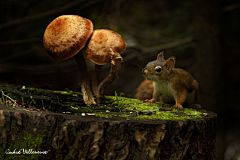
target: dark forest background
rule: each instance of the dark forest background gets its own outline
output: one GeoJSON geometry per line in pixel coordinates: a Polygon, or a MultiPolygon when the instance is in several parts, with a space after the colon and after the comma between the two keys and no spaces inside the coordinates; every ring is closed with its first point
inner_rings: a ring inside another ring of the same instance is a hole
{"type": "MultiPolygon", "coordinates": [[[[239,86],[240,76],[239,72],[240,68],[239,55],[240,45],[240,3],[236,0],[210,0],[206,1],[200,0],[140,0],[136,1],[124,0],[94,0],[90,1],[84,0],[60,0],[56,1],[42,0],[7,0],[0,2],[0,82],[5,83],[14,84],[59,90],[64,90],[67,88],[76,91],[80,78],[77,66],[73,58],[63,61],[57,61],[53,59],[45,52],[42,42],[42,38],[44,31],[49,23],[58,16],[66,14],[75,14],[92,20],[95,29],[101,28],[110,29],[117,32],[121,35],[128,45],[126,51],[122,54],[123,58],[122,67],[119,74],[119,78],[112,84],[106,88],[105,95],[114,95],[114,91],[126,93],[125,95],[134,97],[136,89],[143,79],[142,72],[142,68],[150,61],[155,60],[157,55],[160,51],[164,51],[166,59],[171,56],[176,56],[176,67],[183,68],[192,74],[200,82],[200,88],[201,104],[205,109],[214,111],[218,114],[217,149],[217,158],[220,160],[240,160],[240,105],[239,100],[240,84],[239,86]]],[[[110,64],[104,66],[100,77],[103,78],[107,75],[110,68],[110,64]]],[[[90,75],[95,65],[87,59],[90,75]]]]}

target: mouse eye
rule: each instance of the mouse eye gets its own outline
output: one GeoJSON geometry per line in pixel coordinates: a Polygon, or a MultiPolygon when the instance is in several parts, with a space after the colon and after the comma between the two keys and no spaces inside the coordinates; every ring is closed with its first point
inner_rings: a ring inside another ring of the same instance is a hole
{"type": "Polygon", "coordinates": [[[161,73],[161,66],[156,66],[155,69],[155,71],[159,73],[160,71],[161,73]]]}

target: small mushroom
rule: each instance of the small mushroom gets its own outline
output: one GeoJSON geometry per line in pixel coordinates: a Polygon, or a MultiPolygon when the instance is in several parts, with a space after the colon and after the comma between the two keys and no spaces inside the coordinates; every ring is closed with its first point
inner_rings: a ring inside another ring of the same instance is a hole
{"type": "Polygon", "coordinates": [[[105,88],[117,78],[118,78],[118,73],[121,67],[122,58],[120,54],[126,49],[127,45],[123,40],[119,34],[113,31],[106,29],[96,29],[98,30],[94,30],[92,35],[88,43],[86,48],[87,58],[89,58],[95,65],[93,72],[92,79],[92,86],[94,94],[95,94],[97,103],[104,103],[104,96],[103,96],[105,88]],[[106,64],[111,61],[112,64],[111,69],[107,77],[99,84],[99,77],[102,66],[106,64]]]}
{"type": "Polygon", "coordinates": [[[93,31],[93,25],[91,21],[82,17],[75,15],[64,15],[57,18],[50,23],[47,27],[44,34],[43,39],[43,44],[46,51],[51,57],[59,61],[64,60],[70,58],[74,56],[79,68],[81,81],[81,90],[83,95],[83,99],[86,105],[89,106],[95,103],[90,87],[88,76],[88,71],[85,59],[84,58],[83,53],[78,53],[86,44],[88,40],[91,36],[93,31]]]}

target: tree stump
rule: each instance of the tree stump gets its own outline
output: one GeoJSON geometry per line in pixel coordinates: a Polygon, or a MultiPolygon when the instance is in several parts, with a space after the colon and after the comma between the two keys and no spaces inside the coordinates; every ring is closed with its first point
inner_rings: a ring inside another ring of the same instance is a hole
{"type": "Polygon", "coordinates": [[[39,112],[33,110],[13,109],[2,104],[0,108],[0,159],[53,159],[107,160],[156,160],[160,159],[173,160],[191,159],[204,160],[216,159],[215,151],[216,125],[216,121],[217,115],[212,112],[208,112],[206,117],[184,120],[152,120],[120,118],[121,117],[105,118],[93,116],[82,116],[71,114],[56,113],[43,111],[39,112]]]}

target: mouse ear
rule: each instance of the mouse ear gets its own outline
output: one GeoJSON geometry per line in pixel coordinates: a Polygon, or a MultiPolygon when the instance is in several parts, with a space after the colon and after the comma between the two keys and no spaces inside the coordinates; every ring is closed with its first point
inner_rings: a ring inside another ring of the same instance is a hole
{"type": "Polygon", "coordinates": [[[157,60],[160,60],[165,61],[164,56],[164,52],[163,51],[159,53],[157,57],[157,60]]]}
{"type": "Polygon", "coordinates": [[[173,68],[174,68],[175,62],[175,57],[173,56],[169,58],[165,61],[165,65],[167,68],[169,70],[173,68]]]}

